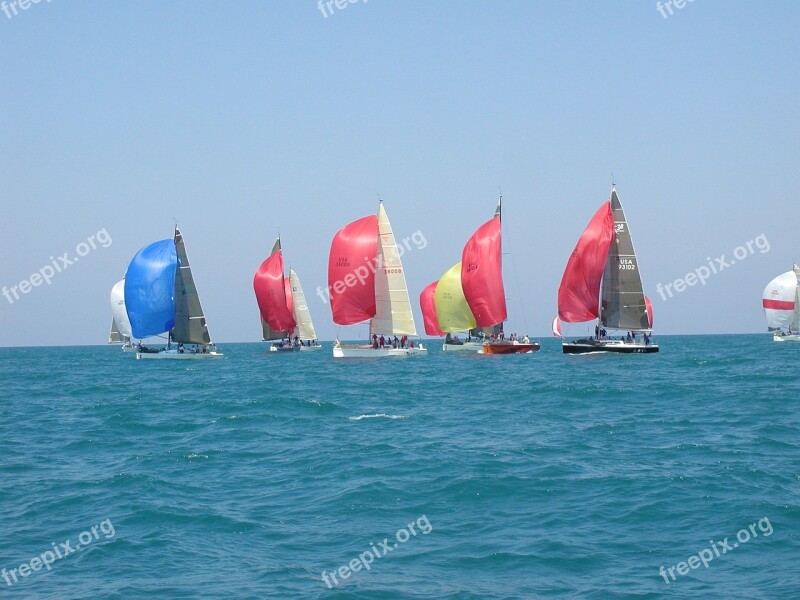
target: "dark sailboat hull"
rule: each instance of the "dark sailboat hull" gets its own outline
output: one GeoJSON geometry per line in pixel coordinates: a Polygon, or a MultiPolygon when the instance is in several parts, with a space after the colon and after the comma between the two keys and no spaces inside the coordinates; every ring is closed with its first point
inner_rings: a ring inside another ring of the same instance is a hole
{"type": "Polygon", "coordinates": [[[596,353],[603,352],[631,354],[654,353],[659,352],[659,347],[656,343],[648,345],[609,340],[594,340],[583,339],[572,342],[566,342],[562,343],[562,349],[564,354],[577,354],[596,353]]]}

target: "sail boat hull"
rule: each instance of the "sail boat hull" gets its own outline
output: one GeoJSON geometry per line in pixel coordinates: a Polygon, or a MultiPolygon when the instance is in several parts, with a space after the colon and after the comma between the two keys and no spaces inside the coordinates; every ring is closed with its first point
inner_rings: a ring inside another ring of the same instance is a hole
{"type": "Polygon", "coordinates": [[[483,346],[482,342],[465,341],[465,342],[456,344],[444,342],[442,348],[443,351],[450,352],[478,352],[482,350],[483,346]]]}
{"type": "Polygon", "coordinates": [[[611,353],[637,354],[648,353],[655,353],[659,352],[659,348],[658,344],[631,343],[615,340],[595,340],[583,339],[572,342],[566,342],[562,343],[562,349],[564,354],[611,353]]]}
{"type": "Polygon", "coordinates": [[[800,342],[800,333],[788,334],[781,334],[775,333],[772,339],[776,342],[800,342]]]}
{"type": "Polygon", "coordinates": [[[201,360],[218,358],[222,358],[224,355],[218,351],[200,352],[185,351],[181,352],[175,349],[165,349],[157,352],[137,352],[136,359],[162,359],[185,360],[201,360]]]}
{"type": "Polygon", "coordinates": [[[483,354],[517,354],[532,353],[540,350],[541,346],[537,343],[526,344],[517,342],[485,342],[480,352],[483,354]]]}
{"type": "Polygon", "coordinates": [[[333,348],[333,358],[371,358],[392,357],[405,358],[417,355],[427,355],[427,350],[424,346],[420,345],[414,347],[398,348],[375,348],[371,345],[357,345],[341,344],[337,342],[333,348]]]}
{"type": "Polygon", "coordinates": [[[300,352],[300,346],[293,344],[282,345],[274,343],[270,345],[269,351],[272,352],[289,353],[296,352],[300,352]]]}
{"type": "Polygon", "coordinates": [[[300,351],[306,352],[311,351],[317,351],[322,349],[322,345],[321,344],[318,344],[309,346],[303,345],[300,346],[300,351]]]}

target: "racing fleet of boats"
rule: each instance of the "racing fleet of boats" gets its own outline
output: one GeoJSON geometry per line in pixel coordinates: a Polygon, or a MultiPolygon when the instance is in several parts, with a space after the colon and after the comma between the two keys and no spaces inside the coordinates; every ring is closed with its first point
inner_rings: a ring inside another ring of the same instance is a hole
{"type": "MultiPolygon", "coordinates": [[[[568,259],[557,294],[558,314],[552,321],[553,335],[561,338],[564,354],[611,353],[651,354],[660,351],[653,339],[653,308],[645,293],[629,225],[614,185],[609,196],[592,217],[568,259]],[[594,334],[567,340],[562,333],[562,323],[588,323],[594,323],[594,334]]],[[[334,358],[408,357],[428,354],[418,337],[401,256],[384,204],[379,200],[377,211],[343,226],[332,239],[328,263],[328,291],[334,324],[346,326],[369,323],[369,337],[361,344],[352,344],[336,339],[331,350],[334,358]]],[[[211,340],[181,232],[176,225],[173,237],[146,245],[133,256],[123,279],[113,285],[110,295],[112,322],[108,341],[141,359],[207,359],[223,357],[211,340]]],[[[442,351],[487,354],[534,353],[541,344],[503,332],[507,311],[502,262],[502,196],[491,219],[480,225],[464,244],[460,260],[422,290],[419,300],[426,335],[443,338],[442,351]]],[[[299,277],[292,268],[286,276],[280,236],[252,279],[264,340],[270,342],[269,351],[280,353],[321,350],[299,277]]],[[[763,292],[763,302],[768,328],[776,342],[800,342],[800,267],[796,266],[771,280],[763,292]]]]}

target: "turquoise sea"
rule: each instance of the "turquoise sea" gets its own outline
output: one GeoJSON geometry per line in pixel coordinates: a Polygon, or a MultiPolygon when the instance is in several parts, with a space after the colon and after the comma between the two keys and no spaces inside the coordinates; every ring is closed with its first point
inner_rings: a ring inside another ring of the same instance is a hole
{"type": "Polygon", "coordinates": [[[203,362],[139,361],[115,347],[1,348],[0,422],[0,596],[10,598],[403,598],[415,599],[607,598],[799,598],[800,590],[800,346],[775,344],[767,335],[660,337],[660,355],[563,356],[556,339],[543,340],[543,350],[534,355],[484,356],[441,353],[433,342],[430,356],[390,360],[334,361],[329,352],[270,355],[263,344],[220,344],[225,360],[203,362]]]}

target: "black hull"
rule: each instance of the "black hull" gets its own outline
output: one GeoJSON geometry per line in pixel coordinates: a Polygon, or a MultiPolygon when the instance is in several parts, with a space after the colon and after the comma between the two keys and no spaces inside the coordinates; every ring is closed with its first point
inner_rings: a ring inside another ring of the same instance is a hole
{"type": "Polygon", "coordinates": [[[579,340],[575,342],[566,342],[562,344],[562,349],[564,354],[581,354],[606,352],[614,353],[633,354],[655,353],[659,352],[659,346],[654,344],[649,345],[631,344],[615,342],[609,342],[590,340],[579,340]]]}

